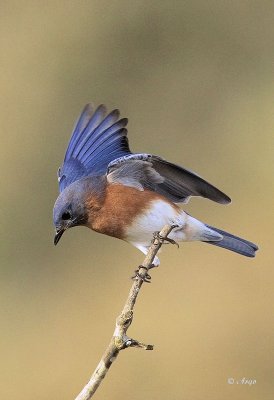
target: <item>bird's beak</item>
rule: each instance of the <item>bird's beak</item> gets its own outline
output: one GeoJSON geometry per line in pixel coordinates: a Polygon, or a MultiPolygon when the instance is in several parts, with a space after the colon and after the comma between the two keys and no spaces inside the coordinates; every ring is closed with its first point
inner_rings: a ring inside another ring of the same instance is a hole
{"type": "Polygon", "coordinates": [[[58,245],[57,244],[59,241],[65,230],[65,228],[59,228],[61,229],[57,229],[55,234],[54,241],[54,245],[58,245]]]}

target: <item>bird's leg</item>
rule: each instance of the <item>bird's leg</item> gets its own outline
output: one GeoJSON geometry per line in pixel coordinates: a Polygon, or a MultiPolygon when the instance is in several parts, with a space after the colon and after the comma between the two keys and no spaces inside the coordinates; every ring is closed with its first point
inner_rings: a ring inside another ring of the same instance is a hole
{"type": "Polygon", "coordinates": [[[149,265],[149,269],[151,269],[159,267],[160,263],[160,261],[158,257],[156,256],[155,256],[153,261],[152,264],[149,265]]]}
{"type": "MultiPolygon", "coordinates": [[[[140,269],[143,268],[147,271],[152,268],[158,266],[160,263],[159,258],[155,256],[152,264],[147,267],[140,265],[137,270],[134,271],[134,276],[133,274],[132,279],[136,279],[134,278],[139,277],[145,282],[150,282],[151,278],[149,274],[147,273],[144,280],[140,275],[140,269]]],[[[144,245],[137,243],[131,242],[134,246],[140,250],[143,254],[147,255],[149,248],[149,246],[144,245]]]]}
{"type": "MultiPolygon", "coordinates": [[[[170,243],[177,246],[179,249],[179,244],[174,240],[170,238],[167,237],[165,238],[161,236],[159,230],[158,232],[154,232],[153,235],[153,237],[152,244],[154,240],[157,239],[163,244],[167,244],[170,243]]],[[[178,227],[178,225],[172,225],[172,228],[174,228],[178,227]]]]}
{"type": "MultiPolygon", "coordinates": [[[[140,265],[138,269],[134,271],[134,276],[132,276],[132,279],[140,278],[145,282],[146,282],[150,283],[151,279],[151,277],[147,272],[145,276],[143,277],[140,273],[140,269],[143,268],[147,271],[150,269],[160,266],[160,262],[159,257],[155,256],[152,264],[151,264],[147,267],[140,265]]],[[[153,233],[153,238],[151,242],[153,244],[156,239],[162,243],[162,244],[169,243],[175,244],[179,247],[178,243],[174,240],[170,238],[165,238],[161,236],[159,231],[153,233]]],[[[131,242],[133,245],[146,255],[147,255],[149,248],[149,246],[134,242],[131,242]]],[[[180,226],[176,224],[172,224],[172,229],[173,229],[180,226]]]]}

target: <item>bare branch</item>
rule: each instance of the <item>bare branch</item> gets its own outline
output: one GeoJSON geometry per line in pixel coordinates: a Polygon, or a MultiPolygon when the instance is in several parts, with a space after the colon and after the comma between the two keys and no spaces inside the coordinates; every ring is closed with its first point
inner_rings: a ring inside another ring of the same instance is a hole
{"type": "Polygon", "coordinates": [[[154,235],[154,238],[147,254],[145,258],[144,263],[140,266],[130,290],[129,294],[122,311],[116,320],[116,326],[110,342],[105,352],[95,370],[89,381],[83,389],[75,399],[76,400],[89,400],[93,395],[101,383],[113,362],[117,357],[120,351],[129,347],[138,347],[147,350],[152,350],[154,345],[147,345],[127,336],[127,331],[133,320],[133,310],[139,293],[143,283],[149,281],[150,277],[147,272],[151,267],[155,257],[165,240],[170,241],[167,237],[171,231],[175,226],[166,225],[158,235],[154,235]]]}

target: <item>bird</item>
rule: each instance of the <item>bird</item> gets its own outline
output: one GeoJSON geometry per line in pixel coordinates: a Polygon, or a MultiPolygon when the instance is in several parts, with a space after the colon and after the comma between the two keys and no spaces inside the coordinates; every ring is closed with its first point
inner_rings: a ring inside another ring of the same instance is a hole
{"type": "MultiPolygon", "coordinates": [[[[59,195],[54,205],[53,218],[55,229],[54,244],[56,245],[65,231],[76,226],[85,226],[99,233],[121,239],[133,245],[143,253],[147,255],[154,232],[159,232],[167,223],[175,227],[169,235],[170,241],[182,242],[199,241],[223,248],[247,257],[254,257],[258,248],[256,244],[202,222],[190,215],[181,208],[181,204],[186,204],[191,196],[199,196],[221,204],[229,204],[232,200],[224,193],[195,173],[190,170],[170,162],[156,155],[145,153],[134,153],[130,150],[127,135],[128,118],[121,118],[118,108],[108,113],[106,106],[101,104],[96,108],[91,104],[86,104],[74,128],[67,148],[62,166],[58,169],[59,195]]],[[[159,257],[154,257],[153,265],[158,266],[160,262],[159,257]]]]}

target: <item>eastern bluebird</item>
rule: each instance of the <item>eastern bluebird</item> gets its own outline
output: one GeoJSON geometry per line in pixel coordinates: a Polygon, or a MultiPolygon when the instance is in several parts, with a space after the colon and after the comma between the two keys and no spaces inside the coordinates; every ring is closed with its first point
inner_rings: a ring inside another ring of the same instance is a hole
{"type": "MultiPolygon", "coordinates": [[[[153,234],[167,224],[178,225],[168,236],[175,241],[200,241],[222,247],[248,257],[254,257],[258,247],[253,243],[201,222],[184,212],[177,203],[186,203],[190,196],[200,196],[222,204],[230,203],[230,198],[218,189],[191,171],[171,163],[155,155],[144,153],[135,154],[130,151],[128,143],[126,126],[128,121],[126,118],[119,119],[120,114],[117,108],[108,114],[105,105],[100,105],[95,111],[89,103],[84,109],[74,129],[65,155],[64,162],[58,173],[60,194],[55,203],[53,214],[56,232],[53,244],[57,244],[66,229],[76,226],[85,226],[95,231],[127,241],[146,254],[149,248],[153,234]]],[[[159,264],[159,260],[154,258],[154,265],[159,264]]]]}

